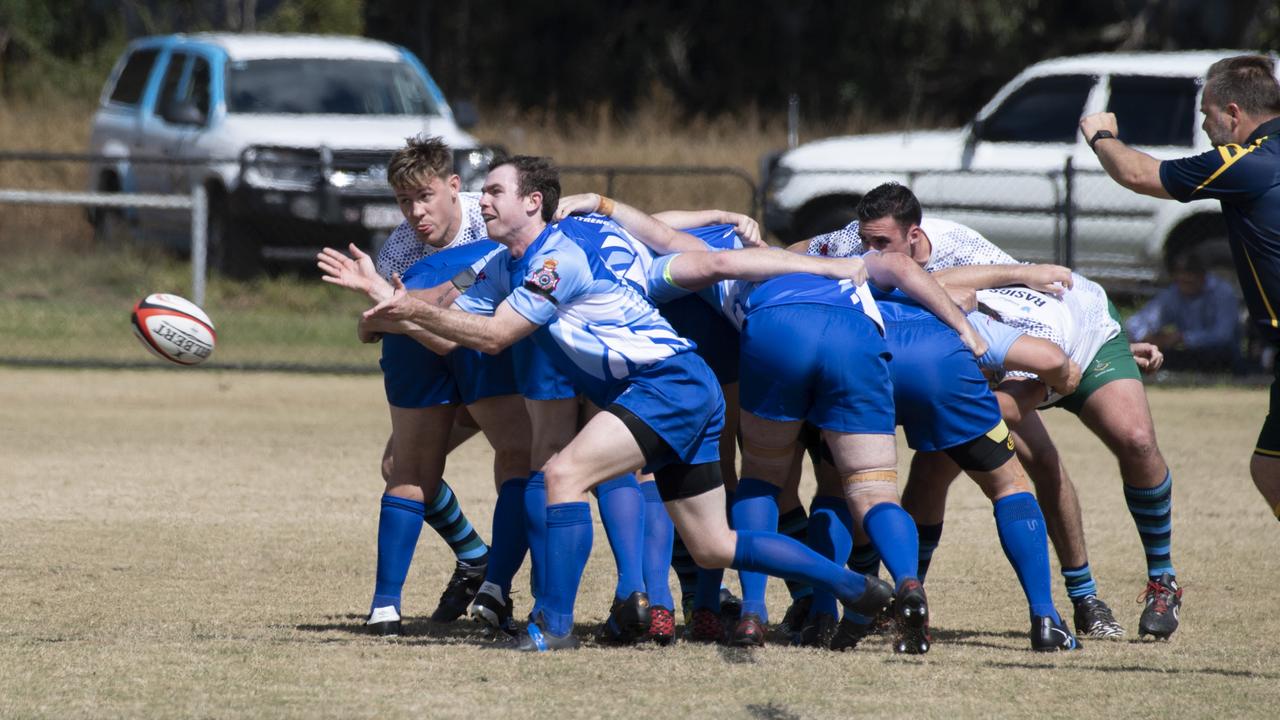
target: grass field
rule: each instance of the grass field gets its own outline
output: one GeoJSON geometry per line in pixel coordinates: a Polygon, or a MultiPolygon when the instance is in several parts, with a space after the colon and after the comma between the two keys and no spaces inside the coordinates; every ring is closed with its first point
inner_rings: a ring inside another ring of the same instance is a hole
{"type": "MultiPolygon", "coordinates": [[[[303,376],[212,371],[59,371],[0,368],[0,529],[0,717],[130,716],[491,717],[715,716],[729,718],[1062,716],[1275,717],[1280,622],[1270,608],[1280,570],[1276,524],[1247,480],[1247,456],[1266,406],[1266,391],[1233,389],[1153,390],[1151,400],[1161,441],[1175,472],[1175,561],[1186,590],[1182,628],[1171,642],[1089,642],[1083,653],[1043,656],[1027,651],[1025,605],[996,539],[989,505],[970,484],[954,488],[946,532],[929,577],[936,642],[926,657],[895,657],[882,639],[845,655],[789,648],[776,641],[756,653],[682,644],[667,649],[587,649],[545,657],[526,657],[488,647],[468,625],[437,626],[425,620],[452,566],[442,543],[425,531],[405,594],[409,636],[386,642],[359,633],[371,589],[379,482],[375,468],[388,427],[378,377],[303,376]]],[[[1057,410],[1047,416],[1079,488],[1100,589],[1131,633],[1136,629],[1143,560],[1112,458],[1072,418],[1057,410]]],[[[475,439],[454,454],[447,476],[486,538],[492,499],[488,450],[475,439]]],[[[581,632],[603,619],[612,584],[612,562],[600,528],[579,601],[581,632]]],[[[771,582],[771,606],[779,615],[786,605],[784,588],[771,582]]],[[[527,611],[528,595],[519,594],[516,611],[527,611]]]]}

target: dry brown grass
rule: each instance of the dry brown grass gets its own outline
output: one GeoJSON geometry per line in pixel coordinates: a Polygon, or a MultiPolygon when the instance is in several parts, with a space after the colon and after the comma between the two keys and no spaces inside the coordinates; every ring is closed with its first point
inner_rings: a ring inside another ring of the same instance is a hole
{"type": "MultiPolygon", "coordinates": [[[[1182,628],[1171,643],[1090,642],[1081,654],[1039,656],[1027,651],[1025,605],[996,539],[989,504],[972,485],[957,485],[930,579],[936,643],[927,657],[896,657],[881,640],[842,656],[774,645],[752,654],[684,644],[666,649],[588,649],[547,657],[525,657],[490,649],[465,626],[435,626],[425,619],[451,568],[441,542],[425,531],[405,595],[410,634],[399,641],[379,641],[358,632],[372,582],[379,481],[375,465],[388,427],[378,377],[333,378],[210,372],[0,371],[0,529],[0,716],[587,717],[632,716],[791,718],[905,715],[946,718],[996,716],[1120,717],[1152,712],[1180,717],[1273,716],[1280,623],[1270,606],[1280,567],[1275,524],[1248,481],[1247,456],[1267,403],[1265,390],[1154,390],[1150,395],[1162,443],[1175,471],[1175,559],[1187,591],[1182,628]]],[[[1047,417],[1080,488],[1094,564],[1103,594],[1132,633],[1140,607],[1130,602],[1142,585],[1142,556],[1112,459],[1072,418],[1056,410],[1047,417]]],[[[472,519],[487,538],[492,498],[488,451],[475,439],[452,457],[448,476],[472,519]]],[[[596,548],[580,597],[579,622],[601,621],[611,587],[612,565],[598,526],[596,548]]],[[[771,608],[786,607],[782,583],[770,583],[771,608]]]]}
{"type": "MultiPolygon", "coordinates": [[[[512,152],[551,156],[563,165],[670,165],[738,168],[753,181],[758,178],[760,156],[786,146],[786,117],[750,106],[732,115],[683,119],[670,96],[656,89],[649,100],[624,120],[607,104],[568,118],[551,110],[521,111],[510,107],[488,109],[475,133],[482,141],[504,145],[512,152]]],[[[49,99],[40,103],[0,101],[0,149],[77,153],[87,150],[94,100],[49,99]]],[[[617,196],[649,210],[715,207],[749,213],[753,193],[750,184],[728,174],[715,176],[620,177],[610,189],[617,196]]],[[[91,235],[80,208],[48,208],[0,204],[0,235],[7,247],[52,248],[82,251],[90,247],[91,235]]],[[[81,190],[87,187],[84,165],[73,162],[0,162],[0,188],[81,190]]],[[[834,134],[864,131],[871,126],[865,117],[850,117],[841,122],[802,123],[802,142],[834,134]]],[[[607,179],[601,174],[565,173],[565,192],[605,191],[607,179]]]]}

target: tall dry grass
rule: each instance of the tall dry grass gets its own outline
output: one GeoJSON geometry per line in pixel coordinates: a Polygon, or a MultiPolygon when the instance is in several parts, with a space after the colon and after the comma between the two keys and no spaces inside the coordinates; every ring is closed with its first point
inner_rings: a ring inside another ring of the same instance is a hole
{"type": "MultiPolygon", "coordinates": [[[[768,111],[747,103],[740,112],[717,116],[686,116],[671,96],[658,89],[634,111],[624,116],[609,104],[600,104],[582,113],[564,114],[552,107],[524,110],[508,106],[486,109],[474,134],[484,142],[502,145],[512,152],[551,156],[565,166],[713,166],[739,169],[746,179],[725,175],[620,177],[610,187],[601,173],[565,173],[565,192],[606,191],[648,210],[717,207],[742,212],[752,211],[752,183],[758,180],[761,155],[787,146],[787,127],[784,109],[768,111]]],[[[0,150],[75,153],[86,151],[95,104],[92,99],[53,98],[40,101],[0,101],[0,150]]],[[[84,214],[79,208],[0,205],[0,239],[7,248],[85,250],[91,238],[84,214]]],[[[0,188],[79,190],[87,187],[86,166],[77,162],[0,161],[0,188]]],[[[801,118],[800,141],[874,129],[874,121],[861,114],[836,121],[812,122],[801,118]]]]}

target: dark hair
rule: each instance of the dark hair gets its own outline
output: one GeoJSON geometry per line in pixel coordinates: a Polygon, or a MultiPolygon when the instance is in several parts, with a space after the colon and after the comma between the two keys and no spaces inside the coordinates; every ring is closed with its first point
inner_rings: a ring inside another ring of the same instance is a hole
{"type": "Polygon", "coordinates": [[[517,191],[520,197],[526,197],[535,192],[541,193],[542,199],[541,216],[544,221],[549,223],[553,218],[560,198],[561,188],[558,169],[550,158],[521,155],[506,157],[500,157],[491,164],[490,170],[506,165],[512,166],[517,172],[517,191]]]}
{"type": "Polygon", "coordinates": [[[1186,252],[1174,254],[1169,261],[1168,268],[1170,274],[1183,273],[1188,273],[1201,276],[1204,276],[1207,272],[1206,266],[1200,253],[1194,250],[1186,252]]]}
{"type": "Polygon", "coordinates": [[[395,152],[388,163],[387,170],[387,182],[396,190],[410,190],[427,183],[434,176],[446,181],[453,173],[453,157],[452,150],[439,136],[419,136],[406,138],[406,145],[395,152]]]}
{"type": "Polygon", "coordinates": [[[1275,76],[1275,64],[1271,58],[1263,55],[1243,55],[1222,59],[1212,64],[1206,74],[1205,91],[1212,101],[1221,107],[1234,102],[1245,113],[1256,116],[1271,116],[1280,114],[1280,85],[1275,76]]]}
{"type": "Polygon", "coordinates": [[[911,190],[896,182],[888,182],[875,187],[862,198],[856,210],[860,225],[889,216],[893,217],[898,224],[903,226],[920,224],[922,217],[921,204],[911,190]]]}

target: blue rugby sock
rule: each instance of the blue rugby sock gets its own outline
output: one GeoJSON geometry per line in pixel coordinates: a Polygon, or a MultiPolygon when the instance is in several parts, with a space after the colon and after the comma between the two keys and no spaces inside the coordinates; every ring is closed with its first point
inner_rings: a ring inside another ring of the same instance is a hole
{"type": "Polygon", "coordinates": [[[413,556],[423,523],[424,503],[384,494],[382,497],[378,531],[378,551],[375,589],[370,611],[379,607],[394,606],[398,614],[401,608],[401,593],[413,556]]]}
{"type": "Polygon", "coordinates": [[[919,553],[918,568],[919,580],[923,583],[925,579],[934,553],[940,542],[943,528],[943,522],[932,525],[916,525],[919,538],[919,553]]]}
{"type": "Polygon", "coordinates": [[[546,508],[547,528],[546,561],[544,595],[538,602],[548,625],[542,629],[556,635],[565,635],[573,630],[573,612],[580,581],[591,551],[593,529],[589,504],[585,502],[570,502],[551,505],[546,508]]]}
{"type": "Polygon", "coordinates": [[[709,569],[698,567],[696,574],[695,591],[693,603],[694,609],[709,609],[717,613],[721,611],[720,602],[720,592],[724,577],[724,569],[709,569]]]}
{"type": "Polygon", "coordinates": [[[994,513],[1002,548],[1014,569],[1027,599],[1032,615],[1058,617],[1052,601],[1047,539],[1043,514],[1034,496],[1028,492],[1021,492],[1001,498],[994,503],[994,513]]]}
{"type": "Polygon", "coordinates": [[[914,521],[900,505],[892,502],[882,502],[869,509],[863,518],[863,527],[878,551],[896,586],[900,586],[907,579],[918,578],[919,541],[914,521]]]}
{"type": "Polygon", "coordinates": [[[425,505],[424,519],[449,546],[460,563],[478,565],[486,562],[489,549],[463,512],[450,486],[442,480],[435,498],[425,505]]]}
{"type": "Polygon", "coordinates": [[[1167,471],[1164,480],[1156,487],[1146,489],[1123,485],[1124,492],[1129,511],[1135,522],[1145,551],[1148,576],[1155,579],[1164,573],[1176,575],[1171,559],[1172,515],[1171,472],[1167,471]]]}
{"type": "Polygon", "coordinates": [[[672,559],[674,527],[658,492],[656,482],[647,482],[639,484],[645,502],[644,537],[644,577],[645,587],[652,606],[675,610],[674,602],[669,586],[669,570],[672,559]]]}
{"type": "MultiPolygon", "coordinates": [[[[776,498],[780,491],[778,486],[753,478],[742,478],[739,482],[731,512],[734,528],[745,531],[776,531],[778,523],[778,508],[776,498]]],[[[742,614],[757,614],[763,622],[768,623],[767,607],[765,602],[768,576],[760,573],[746,572],[740,569],[739,576],[742,592],[742,614]]]]}
{"type": "Polygon", "coordinates": [[[485,580],[501,587],[505,599],[510,593],[512,580],[521,565],[528,550],[528,543],[524,503],[527,478],[515,478],[506,481],[500,486],[493,514],[492,540],[485,580]]]}
{"type": "Polygon", "coordinates": [[[644,500],[634,474],[628,473],[600,484],[595,489],[601,520],[613,554],[618,574],[615,596],[624,599],[634,592],[644,590],[644,500]]]}
{"type": "MultiPolygon", "coordinates": [[[[778,518],[778,533],[803,543],[807,540],[807,532],[809,518],[802,504],[785,513],[780,514],[778,518]]],[[[789,594],[794,600],[811,595],[813,591],[811,587],[793,580],[786,581],[789,594]]]]}
{"type": "Polygon", "coordinates": [[[677,531],[674,533],[671,562],[671,567],[675,571],[680,589],[682,606],[693,603],[699,584],[699,568],[694,562],[685,544],[677,531]]]}
{"type": "MultiPolygon", "coordinates": [[[[842,498],[827,496],[818,496],[813,499],[807,525],[807,543],[814,551],[837,564],[849,557],[853,543],[852,534],[853,522],[846,501],[842,498]]],[[[812,618],[823,612],[837,618],[840,616],[838,603],[834,595],[827,590],[814,590],[809,617],[812,618]]]]}
{"type": "Polygon", "coordinates": [[[818,589],[825,589],[834,593],[842,601],[853,602],[861,597],[866,587],[864,577],[824,558],[803,544],[775,533],[739,530],[737,534],[737,541],[732,568],[763,573],[782,578],[790,578],[804,582],[818,589]]]}
{"type": "Polygon", "coordinates": [[[546,560],[545,556],[547,527],[546,522],[546,509],[547,505],[544,473],[540,471],[531,474],[526,484],[524,505],[525,511],[527,536],[531,566],[530,579],[532,595],[536,600],[542,596],[545,576],[546,560]]]}

